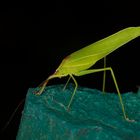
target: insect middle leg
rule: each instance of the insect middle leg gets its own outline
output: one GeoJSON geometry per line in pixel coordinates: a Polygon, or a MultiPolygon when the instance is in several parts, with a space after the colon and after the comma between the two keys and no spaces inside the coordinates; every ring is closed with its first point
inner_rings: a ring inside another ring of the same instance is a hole
{"type": "Polygon", "coordinates": [[[75,95],[78,85],[78,84],[73,76],[74,75],[70,75],[70,78],[72,78],[75,84],[75,87],[73,92],[71,98],[67,107],[68,107],[68,111],[69,109],[75,95]]]}
{"type": "Polygon", "coordinates": [[[69,77],[64,87],[63,88],[63,92],[65,90],[71,78],[71,76],[69,76],[69,77]]]}

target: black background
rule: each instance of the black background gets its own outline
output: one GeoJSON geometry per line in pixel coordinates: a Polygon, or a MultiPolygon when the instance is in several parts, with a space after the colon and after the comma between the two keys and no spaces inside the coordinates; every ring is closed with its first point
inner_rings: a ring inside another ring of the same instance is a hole
{"type": "MultiPolygon", "coordinates": [[[[93,3],[85,2],[62,2],[45,3],[40,5],[25,7],[19,8],[3,8],[0,12],[0,70],[1,68],[0,77],[1,84],[0,105],[1,112],[0,119],[0,127],[3,127],[14,110],[23,98],[25,98],[28,88],[37,86],[46,78],[53,73],[65,56],[83,47],[129,26],[140,26],[139,4],[133,2],[125,4],[118,2],[102,2],[91,2],[93,3]]],[[[137,91],[137,86],[140,86],[139,61],[140,39],[137,38],[111,54],[107,58],[107,65],[113,68],[122,93],[130,91],[137,91]]],[[[101,89],[102,85],[102,74],[94,74],[76,78],[80,86],[88,86],[86,87],[101,89]]],[[[18,128],[23,104],[19,109],[11,123],[2,134],[5,138],[15,139],[18,128]]],[[[107,85],[106,90],[109,92],[115,92],[115,89],[112,80],[107,72],[107,85]]],[[[65,78],[61,80],[57,79],[50,82],[50,84],[58,84],[65,83],[66,79],[65,78]]],[[[101,60],[92,68],[99,68],[103,67],[103,61],[101,60]]]]}

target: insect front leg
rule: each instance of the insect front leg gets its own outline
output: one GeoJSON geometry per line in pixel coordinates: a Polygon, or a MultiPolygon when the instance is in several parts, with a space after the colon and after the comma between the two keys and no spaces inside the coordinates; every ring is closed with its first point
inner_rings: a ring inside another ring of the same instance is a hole
{"type": "Polygon", "coordinates": [[[38,95],[42,94],[42,93],[44,90],[48,82],[48,80],[46,80],[42,83],[40,84],[42,85],[38,85],[42,88],[34,94],[38,95]]]}

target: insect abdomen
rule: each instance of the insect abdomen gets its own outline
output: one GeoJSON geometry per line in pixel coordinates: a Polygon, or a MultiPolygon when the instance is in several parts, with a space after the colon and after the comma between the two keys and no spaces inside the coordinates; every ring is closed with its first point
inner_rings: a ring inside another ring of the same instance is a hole
{"type": "Polygon", "coordinates": [[[65,62],[65,66],[79,65],[80,63],[89,62],[93,61],[93,64],[97,61],[109,54],[118,48],[132,40],[140,35],[140,27],[131,27],[124,29],[116,33],[105,38],[94,43],[79,50],[71,54],[65,62]]]}

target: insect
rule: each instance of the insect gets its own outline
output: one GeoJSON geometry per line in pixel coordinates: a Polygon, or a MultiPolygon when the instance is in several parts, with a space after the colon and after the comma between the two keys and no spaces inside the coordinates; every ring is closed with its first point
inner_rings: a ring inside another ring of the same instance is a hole
{"type": "MultiPolygon", "coordinates": [[[[104,58],[111,53],[120,47],[139,36],[140,34],[140,28],[139,26],[137,27],[129,27],[119,31],[118,32],[107,37],[98,41],[79,50],[69,55],[65,58],[64,58],[59,66],[54,73],[47,78],[41,85],[41,89],[35,93],[38,95],[42,94],[43,91],[49,80],[55,78],[61,78],[67,76],[69,76],[69,78],[66,84],[66,86],[70,79],[74,79],[73,80],[75,84],[75,87],[68,105],[68,110],[70,107],[72,102],[78,86],[78,84],[76,81],[75,76],[82,76],[88,74],[99,72],[103,72],[110,71],[113,80],[117,91],[121,106],[123,114],[125,120],[130,121],[126,114],[124,106],[120,92],[114,73],[111,67],[106,67],[98,69],[88,69],[92,66],[98,61],[103,58],[104,58]]],[[[105,76],[104,74],[104,78],[105,80],[105,76]]]]}

